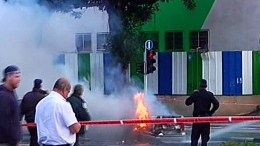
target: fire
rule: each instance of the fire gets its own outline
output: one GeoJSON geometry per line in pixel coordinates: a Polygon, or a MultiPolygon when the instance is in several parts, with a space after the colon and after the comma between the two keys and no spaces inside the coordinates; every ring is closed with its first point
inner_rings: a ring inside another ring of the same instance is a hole
{"type": "MultiPolygon", "coordinates": [[[[135,113],[138,119],[143,120],[148,119],[150,118],[149,113],[144,101],[144,94],[142,93],[137,93],[134,97],[136,105],[136,113],[135,113]]],[[[138,124],[138,127],[137,125],[136,130],[141,129],[145,129],[147,128],[147,124],[138,124]]]]}

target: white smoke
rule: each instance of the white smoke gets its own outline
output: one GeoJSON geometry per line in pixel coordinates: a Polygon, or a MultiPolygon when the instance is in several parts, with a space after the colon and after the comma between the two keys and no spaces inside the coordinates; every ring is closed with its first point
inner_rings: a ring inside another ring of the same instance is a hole
{"type": "Polygon", "coordinates": [[[51,81],[58,76],[57,71],[53,66],[53,56],[43,49],[42,49],[40,45],[41,41],[42,28],[45,24],[48,19],[49,15],[46,10],[38,6],[33,3],[11,3],[11,4],[0,1],[0,19],[1,23],[0,32],[0,69],[2,70],[8,65],[18,65],[22,72],[22,79],[21,86],[18,90],[18,94],[20,98],[26,91],[32,90],[33,80],[35,78],[40,78],[44,79],[45,85],[49,86],[53,82],[51,81]],[[35,5],[32,7],[28,6],[30,5],[35,5]]]}
{"type": "MultiPolygon", "coordinates": [[[[99,8],[90,8],[87,10],[82,10],[83,14],[81,19],[76,19],[71,15],[58,12],[54,13],[50,13],[47,9],[38,5],[36,0],[28,0],[24,1],[18,0],[14,0],[8,3],[0,0],[0,20],[1,24],[0,31],[0,70],[2,71],[7,65],[16,65],[21,69],[22,77],[21,85],[17,90],[19,99],[23,97],[24,93],[32,89],[34,78],[40,78],[44,80],[43,87],[49,90],[51,90],[55,80],[60,77],[63,76],[70,78],[74,75],[73,79],[77,78],[77,74],[75,70],[71,71],[67,67],[56,66],[55,61],[60,53],[68,52],[71,53],[76,51],[75,42],[75,33],[96,33],[100,27],[102,31],[107,30],[107,23],[106,25],[107,13],[96,10],[99,8]],[[69,73],[67,72],[73,72],[74,74],[69,73]],[[100,17],[96,17],[97,14],[100,17]]],[[[74,62],[76,62],[78,58],[74,57],[74,62]]],[[[76,56],[75,52],[73,55],[76,56]]],[[[2,73],[0,77],[2,78],[2,73]]]]}
{"type": "MultiPolygon", "coordinates": [[[[66,77],[70,79],[73,85],[78,84],[77,75],[77,67],[74,66],[77,64],[77,59],[75,43],[75,33],[87,33],[108,32],[108,17],[106,12],[97,10],[99,8],[90,8],[83,10],[83,14],[81,18],[77,19],[69,14],[65,14],[60,12],[50,13],[47,9],[40,6],[35,3],[35,0],[31,0],[21,1],[17,0],[10,3],[0,1],[0,20],[1,24],[0,31],[0,70],[2,70],[8,65],[16,65],[21,69],[22,75],[22,79],[21,84],[18,90],[17,89],[19,98],[22,98],[24,94],[32,89],[33,81],[35,78],[39,78],[43,79],[43,87],[48,90],[51,90],[55,80],[60,77],[66,77]],[[54,63],[57,58],[57,55],[64,52],[71,53],[66,56],[72,56],[72,66],[66,64],[64,65],[58,65],[54,63]]],[[[134,112],[135,112],[133,99],[134,95],[140,91],[137,87],[127,86],[117,89],[117,93],[108,96],[104,95],[104,91],[100,88],[102,90],[88,91],[88,84],[85,88],[85,97],[89,107],[93,120],[123,119],[134,118],[134,112]]],[[[170,114],[166,108],[156,100],[156,96],[150,95],[145,100],[152,115],[161,114],[170,114]]],[[[119,72],[116,68],[113,73],[117,76],[122,76],[120,70],[119,72]]],[[[119,80],[117,82],[119,83],[123,80],[119,80]]],[[[110,82],[111,85],[116,83],[110,82]]]]}

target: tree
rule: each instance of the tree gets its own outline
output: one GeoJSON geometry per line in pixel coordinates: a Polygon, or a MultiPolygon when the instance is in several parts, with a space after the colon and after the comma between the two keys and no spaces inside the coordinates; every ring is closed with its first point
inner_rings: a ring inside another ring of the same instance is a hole
{"type": "MultiPolygon", "coordinates": [[[[110,33],[109,44],[109,48],[113,55],[116,60],[115,62],[120,63],[122,67],[122,71],[125,72],[130,61],[136,60],[136,56],[144,51],[143,47],[144,37],[140,31],[142,26],[152,17],[155,12],[159,10],[158,5],[159,0],[38,0],[40,5],[43,5],[47,7],[52,11],[59,11],[67,13],[73,13],[77,15],[79,13],[73,10],[80,8],[85,8],[97,6],[101,10],[107,11],[109,17],[108,20],[110,33]]],[[[185,6],[189,9],[193,9],[196,5],[195,0],[182,0],[185,6]]],[[[6,0],[4,1],[10,1],[6,0]]]]}
{"type": "MultiPolygon", "coordinates": [[[[143,37],[140,33],[141,26],[145,24],[153,15],[158,9],[158,0],[38,0],[39,4],[47,7],[51,10],[55,11],[59,11],[67,13],[70,12],[77,14],[79,13],[73,10],[80,8],[86,8],[96,6],[101,10],[107,11],[109,18],[108,17],[109,24],[109,28],[111,36],[110,47],[111,51],[114,55],[118,62],[122,63],[124,67],[129,61],[134,60],[133,56],[136,56],[135,53],[139,53],[138,49],[142,49],[142,45],[140,41],[143,37]],[[116,41],[115,37],[116,38],[120,38],[120,41],[116,41]]],[[[185,6],[189,9],[193,9],[196,5],[195,0],[182,0],[185,6]]],[[[12,1],[10,0],[3,0],[6,1],[12,1]]]]}
{"type": "MultiPolygon", "coordinates": [[[[153,16],[155,12],[159,10],[158,7],[158,0],[39,0],[39,3],[48,7],[50,10],[66,12],[72,12],[78,8],[86,8],[96,6],[101,10],[107,11],[109,16],[108,20],[109,22],[110,38],[109,45],[112,53],[115,57],[117,61],[123,65],[123,68],[126,68],[127,64],[131,61],[135,59],[136,53],[140,53],[140,50],[143,50],[143,41],[144,37],[140,32],[141,27],[153,16]]],[[[192,9],[196,7],[195,0],[183,0],[184,5],[189,9],[192,9]]]]}

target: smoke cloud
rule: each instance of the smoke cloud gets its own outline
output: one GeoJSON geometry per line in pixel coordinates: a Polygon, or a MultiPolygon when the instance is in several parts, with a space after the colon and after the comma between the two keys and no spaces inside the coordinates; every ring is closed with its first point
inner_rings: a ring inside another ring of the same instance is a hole
{"type": "MultiPolygon", "coordinates": [[[[36,0],[28,0],[24,1],[14,0],[7,3],[0,0],[0,19],[1,23],[0,32],[0,68],[1,72],[7,65],[16,65],[21,69],[22,77],[21,86],[17,89],[18,97],[21,99],[26,92],[32,89],[34,78],[40,78],[44,80],[43,87],[49,90],[52,89],[55,80],[60,77],[64,76],[74,80],[77,79],[77,73],[75,65],[77,61],[75,42],[75,34],[78,33],[89,33],[87,32],[96,33],[101,27],[102,31],[108,30],[106,21],[108,13],[100,11],[96,8],[83,9],[81,19],[76,19],[70,13],[66,14],[58,12],[54,13],[50,13],[47,9],[38,5],[36,0]],[[66,62],[66,66],[57,65],[57,56],[62,53],[64,53],[71,58],[70,62],[66,62]],[[96,17],[97,14],[100,17],[96,17]]],[[[2,79],[2,73],[0,76],[2,79]]]]}
{"type": "MultiPolygon", "coordinates": [[[[73,85],[78,84],[77,63],[77,57],[75,43],[75,33],[87,33],[108,32],[108,17],[106,11],[99,11],[98,8],[93,8],[83,9],[81,18],[77,19],[69,14],[59,13],[61,12],[51,13],[45,8],[40,6],[33,0],[20,1],[18,0],[7,3],[0,0],[0,20],[1,24],[0,31],[0,70],[2,70],[8,65],[16,65],[21,69],[22,75],[22,80],[19,89],[17,89],[18,97],[22,98],[24,94],[32,89],[34,79],[39,78],[43,79],[43,89],[51,90],[56,79],[60,77],[66,77],[70,79],[73,85]],[[57,57],[60,53],[65,53],[65,64],[56,64],[57,57]]],[[[117,91],[121,91],[110,95],[104,95],[102,90],[89,91],[87,84],[85,87],[85,94],[84,96],[88,104],[91,115],[93,120],[110,120],[135,118],[135,110],[133,98],[135,94],[141,91],[138,87],[130,86],[125,86],[121,89],[117,89],[117,91]]],[[[145,99],[151,115],[164,114],[171,114],[164,106],[157,101],[155,96],[150,95],[145,99]]],[[[122,76],[122,71],[115,69],[114,73],[119,76],[122,76]]],[[[123,80],[119,80],[116,82],[120,82],[123,80]]]]}

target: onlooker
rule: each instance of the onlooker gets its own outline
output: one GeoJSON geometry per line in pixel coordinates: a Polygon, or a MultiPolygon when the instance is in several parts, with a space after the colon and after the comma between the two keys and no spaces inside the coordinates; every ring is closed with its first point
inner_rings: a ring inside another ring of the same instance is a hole
{"type": "MultiPolygon", "coordinates": [[[[47,92],[43,90],[42,89],[42,80],[40,79],[35,79],[34,82],[34,86],[31,92],[26,93],[22,100],[20,108],[21,112],[21,120],[24,114],[25,116],[25,121],[28,123],[34,123],[35,116],[36,106],[40,100],[42,100],[47,94],[47,92]]],[[[37,128],[35,127],[28,127],[28,130],[30,134],[30,146],[39,146],[38,142],[37,141],[37,128]]]]}
{"type": "MultiPolygon", "coordinates": [[[[83,86],[78,84],[74,88],[74,90],[71,96],[67,99],[71,104],[73,110],[75,114],[78,121],[90,121],[90,115],[88,111],[86,102],[84,101],[82,96],[84,91],[83,86]]],[[[79,146],[79,136],[84,135],[85,133],[85,126],[82,126],[80,132],[76,134],[76,144],[75,142],[74,146],[79,146]]]]}
{"type": "MultiPolygon", "coordinates": [[[[219,103],[217,99],[214,97],[213,93],[210,92],[206,90],[207,86],[207,81],[204,79],[201,80],[200,89],[195,91],[190,97],[186,99],[185,104],[188,106],[192,104],[194,104],[193,118],[194,117],[203,117],[212,116],[219,107],[219,103]],[[211,104],[213,104],[213,106],[211,109],[211,104]]],[[[192,125],[191,142],[191,146],[196,146],[198,145],[198,141],[201,135],[202,145],[203,146],[207,146],[207,144],[210,138],[210,123],[195,123],[192,125]]]]}
{"type": "Polygon", "coordinates": [[[53,90],[50,94],[40,101],[36,107],[36,111],[35,120],[37,126],[38,140],[38,144],[45,146],[70,146],[75,143],[76,139],[76,133],[78,133],[81,127],[77,120],[70,104],[66,100],[71,89],[71,86],[68,80],[64,78],[59,78],[55,83],[53,90]]]}
{"type": "Polygon", "coordinates": [[[15,89],[19,87],[20,79],[20,71],[18,67],[12,65],[5,68],[3,76],[4,76],[3,80],[4,84],[0,86],[0,138],[0,145],[3,146],[14,146],[18,145],[19,142],[21,137],[21,129],[19,117],[19,108],[16,94],[15,89]]]}

